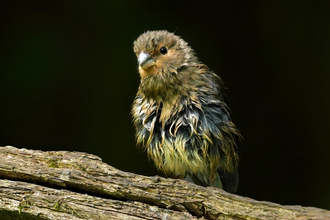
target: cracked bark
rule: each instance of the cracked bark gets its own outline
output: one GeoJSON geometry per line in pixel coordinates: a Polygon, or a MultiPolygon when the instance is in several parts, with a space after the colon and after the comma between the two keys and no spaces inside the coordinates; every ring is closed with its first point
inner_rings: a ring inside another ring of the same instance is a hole
{"type": "Polygon", "coordinates": [[[186,219],[326,219],[330,219],[330,211],[316,208],[296,206],[284,206],[274,203],[257,201],[252,199],[228,193],[220,189],[209,187],[203,187],[181,180],[168,179],[156,176],[149,177],[121,171],[106,164],[98,157],[87,153],[62,151],[47,151],[20,149],[8,146],[0,148],[0,219],[59,219],[186,219]]]}

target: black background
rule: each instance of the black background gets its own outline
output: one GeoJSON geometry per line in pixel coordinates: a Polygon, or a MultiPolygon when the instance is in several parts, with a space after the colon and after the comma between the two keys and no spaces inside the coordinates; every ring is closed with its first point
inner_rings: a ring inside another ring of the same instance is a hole
{"type": "Polygon", "coordinates": [[[329,103],[330,91],[330,22],[328,1],[222,1],[133,1],[129,0],[67,1],[5,1],[0,5],[0,146],[11,145],[22,148],[54,150],[84,151],[101,156],[105,162],[121,170],[147,175],[154,175],[158,173],[144,154],[135,149],[134,133],[129,113],[139,82],[136,60],[131,44],[143,31],[164,29],[174,32],[188,42],[201,60],[222,77],[228,87],[227,94],[237,125],[244,137],[241,153],[239,193],[244,196],[278,203],[320,207],[330,209],[330,107],[329,103]]]}

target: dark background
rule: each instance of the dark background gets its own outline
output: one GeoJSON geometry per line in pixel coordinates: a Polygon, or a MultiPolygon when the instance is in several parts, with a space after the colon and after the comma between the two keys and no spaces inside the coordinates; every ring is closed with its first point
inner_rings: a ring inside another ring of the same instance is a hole
{"type": "Polygon", "coordinates": [[[330,25],[328,1],[264,1],[260,2],[204,1],[185,1],[173,3],[166,1],[99,0],[95,1],[6,1],[1,3],[0,12],[0,146],[11,145],[22,148],[54,150],[84,151],[101,156],[105,162],[121,170],[147,175],[154,175],[158,173],[144,154],[135,149],[134,133],[129,113],[139,82],[135,55],[132,51],[132,42],[146,30],[166,29],[179,35],[188,42],[201,60],[222,77],[228,87],[227,94],[237,125],[244,137],[241,153],[239,194],[259,200],[265,200],[287,205],[292,204],[330,209],[330,85],[330,25]]]}

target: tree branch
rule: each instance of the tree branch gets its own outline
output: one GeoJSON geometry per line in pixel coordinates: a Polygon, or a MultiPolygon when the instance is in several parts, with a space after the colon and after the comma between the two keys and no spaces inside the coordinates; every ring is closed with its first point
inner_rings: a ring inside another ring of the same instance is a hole
{"type": "Polygon", "coordinates": [[[168,179],[156,176],[149,177],[121,171],[106,164],[98,157],[87,153],[60,151],[47,151],[20,149],[8,146],[0,148],[0,219],[15,219],[19,216],[29,219],[199,219],[324,219],[330,219],[330,211],[316,208],[296,206],[284,206],[268,202],[262,202],[228,193],[223,190],[211,187],[203,187],[181,180],[168,179]]]}

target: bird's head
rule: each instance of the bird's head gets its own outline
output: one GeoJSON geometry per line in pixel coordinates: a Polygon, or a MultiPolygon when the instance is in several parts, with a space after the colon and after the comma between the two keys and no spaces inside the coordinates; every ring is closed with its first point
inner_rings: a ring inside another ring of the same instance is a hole
{"type": "Polygon", "coordinates": [[[134,51],[137,57],[139,68],[139,72],[142,79],[146,77],[158,76],[163,77],[172,77],[173,74],[177,74],[179,69],[185,66],[189,66],[189,62],[193,62],[198,59],[194,56],[193,50],[189,47],[187,43],[179,37],[173,34],[166,31],[148,31],[138,37],[138,38],[134,43],[134,51]]]}

